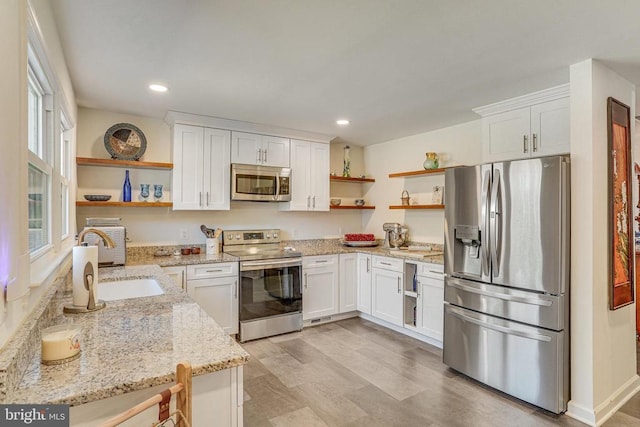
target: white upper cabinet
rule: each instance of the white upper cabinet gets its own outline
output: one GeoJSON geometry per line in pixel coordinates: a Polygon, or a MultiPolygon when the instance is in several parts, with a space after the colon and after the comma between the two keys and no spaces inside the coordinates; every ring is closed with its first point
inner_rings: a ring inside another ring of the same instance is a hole
{"type": "Polygon", "coordinates": [[[173,131],[173,160],[174,164],[172,190],[174,210],[228,210],[230,206],[230,131],[179,124],[175,124],[173,131]]]}
{"type": "Polygon", "coordinates": [[[233,131],[231,137],[231,162],[235,163],[282,167],[290,167],[290,140],[286,138],[233,131]]]}
{"type": "Polygon", "coordinates": [[[474,109],[474,111],[482,116],[483,140],[483,162],[492,162],[545,156],[569,153],[570,149],[569,96],[569,85],[564,85],[487,106],[474,109]]]}
{"type": "Polygon", "coordinates": [[[297,140],[291,140],[291,200],[284,209],[294,211],[329,211],[329,171],[330,167],[329,144],[297,140]]]}

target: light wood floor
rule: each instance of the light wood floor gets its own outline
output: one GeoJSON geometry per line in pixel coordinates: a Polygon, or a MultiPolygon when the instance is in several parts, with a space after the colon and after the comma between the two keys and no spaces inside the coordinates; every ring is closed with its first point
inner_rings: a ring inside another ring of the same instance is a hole
{"type": "MultiPolygon", "coordinates": [[[[252,356],[244,371],[244,426],[280,426],[303,427],[328,426],[465,426],[584,426],[567,416],[557,416],[488,388],[442,365],[441,350],[359,318],[354,318],[305,329],[301,332],[246,343],[242,345],[252,356]]],[[[640,426],[640,395],[637,395],[606,423],[606,427],[640,426]]]]}

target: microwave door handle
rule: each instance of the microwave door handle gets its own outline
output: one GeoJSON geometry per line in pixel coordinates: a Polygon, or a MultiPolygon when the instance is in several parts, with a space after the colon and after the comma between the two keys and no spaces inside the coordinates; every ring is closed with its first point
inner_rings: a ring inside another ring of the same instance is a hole
{"type": "Polygon", "coordinates": [[[275,175],[276,185],[276,189],[274,197],[274,200],[279,200],[280,198],[280,175],[278,174],[275,175]]]}

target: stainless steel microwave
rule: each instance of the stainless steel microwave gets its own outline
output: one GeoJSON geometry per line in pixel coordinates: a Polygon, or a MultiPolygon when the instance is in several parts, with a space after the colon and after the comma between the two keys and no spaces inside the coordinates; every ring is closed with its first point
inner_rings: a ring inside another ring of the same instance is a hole
{"type": "Polygon", "coordinates": [[[242,164],[231,164],[231,200],[242,201],[255,201],[282,202],[291,200],[291,187],[290,183],[291,173],[291,168],[263,166],[242,164]]]}

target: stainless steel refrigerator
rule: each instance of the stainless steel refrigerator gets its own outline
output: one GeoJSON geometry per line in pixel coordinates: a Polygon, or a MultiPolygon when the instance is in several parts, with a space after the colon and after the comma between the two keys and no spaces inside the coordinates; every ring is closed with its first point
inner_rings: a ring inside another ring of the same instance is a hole
{"type": "Polygon", "coordinates": [[[569,158],[561,156],[496,163],[448,169],[445,174],[445,304],[443,362],[452,368],[494,388],[555,413],[565,412],[569,396],[569,275],[570,268],[569,241],[569,158]]]}

